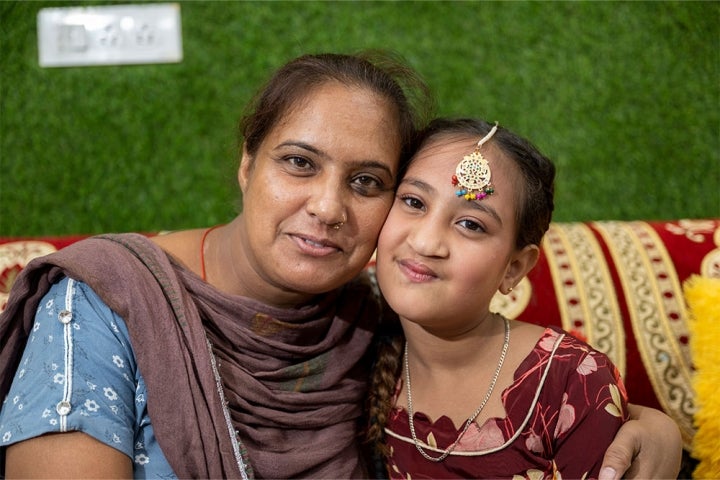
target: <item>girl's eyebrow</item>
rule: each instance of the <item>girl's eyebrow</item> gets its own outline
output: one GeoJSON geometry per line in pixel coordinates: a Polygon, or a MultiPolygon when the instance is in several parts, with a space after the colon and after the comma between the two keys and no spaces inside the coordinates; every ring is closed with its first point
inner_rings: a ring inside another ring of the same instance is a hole
{"type": "MultiPolygon", "coordinates": [[[[458,200],[462,201],[465,204],[474,209],[479,210],[491,216],[502,226],[502,221],[496,210],[491,206],[484,203],[480,200],[468,201],[462,198],[458,197],[458,200]]],[[[428,183],[416,178],[406,176],[401,183],[411,185],[428,193],[436,194],[436,189],[428,183]]],[[[448,194],[454,194],[450,188],[448,194]]]]}
{"type": "Polygon", "coordinates": [[[436,189],[429,184],[419,179],[411,177],[406,176],[401,182],[401,184],[409,184],[424,191],[431,193],[435,193],[436,189]]]}
{"type": "Polygon", "coordinates": [[[482,202],[482,200],[476,200],[468,202],[463,199],[463,201],[467,202],[472,209],[477,209],[482,211],[488,214],[494,218],[501,226],[503,222],[497,212],[493,207],[482,202]]]}

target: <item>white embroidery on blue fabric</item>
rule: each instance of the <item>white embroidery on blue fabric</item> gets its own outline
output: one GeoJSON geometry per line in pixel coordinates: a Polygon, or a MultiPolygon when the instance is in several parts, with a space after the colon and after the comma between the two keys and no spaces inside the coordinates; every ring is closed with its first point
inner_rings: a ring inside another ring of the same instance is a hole
{"type": "Polygon", "coordinates": [[[58,314],[58,319],[63,325],[64,349],[64,387],[62,400],[57,404],[56,409],[60,417],[60,432],[67,432],[67,416],[70,412],[72,408],[71,399],[72,395],[73,367],[73,348],[72,319],[74,280],[68,279],[65,297],[65,309],[58,314]]]}

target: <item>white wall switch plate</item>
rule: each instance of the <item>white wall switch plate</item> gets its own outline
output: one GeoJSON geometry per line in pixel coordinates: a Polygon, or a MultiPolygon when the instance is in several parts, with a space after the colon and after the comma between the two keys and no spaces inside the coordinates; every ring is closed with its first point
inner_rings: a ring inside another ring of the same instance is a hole
{"type": "Polygon", "coordinates": [[[37,17],[39,60],[40,67],[55,67],[134,64],[175,63],[182,61],[183,54],[182,45],[180,7],[178,3],[156,3],[82,7],[45,8],[40,10],[37,17]]]}

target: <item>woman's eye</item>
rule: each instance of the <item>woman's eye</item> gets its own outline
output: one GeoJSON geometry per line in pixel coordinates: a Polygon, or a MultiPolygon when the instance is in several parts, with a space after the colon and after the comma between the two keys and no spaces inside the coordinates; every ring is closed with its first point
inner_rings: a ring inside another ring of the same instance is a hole
{"type": "Polygon", "coordinates": [[[286,158],[286,161],[295,168],[303,170],[309,169],[313,164],[307,159],[303,157],[297,156],[291,156],[286,158]]]}
{"type": "Polygon", "coordinates": [[[458,222],[459,225],[468,230],[475,232],[485,232],[485,228],[479,223],[472,220],[465,219],[458,222]]]}
{"type": "Polygon", "coordinates": [[[364,195],[369,195],[386,190],[383,182],[376,177],[371,175],[358,175],[353,178],[351,182],[352,186],[357,191],[364,195]]]}
{"type": "Polygon", "coordinates": [[[367,175],[362,175],[355,178],[354,181],[360,185],[371,188],[379,187],[381,185],[379,181],[374,177],[367,175]]]}

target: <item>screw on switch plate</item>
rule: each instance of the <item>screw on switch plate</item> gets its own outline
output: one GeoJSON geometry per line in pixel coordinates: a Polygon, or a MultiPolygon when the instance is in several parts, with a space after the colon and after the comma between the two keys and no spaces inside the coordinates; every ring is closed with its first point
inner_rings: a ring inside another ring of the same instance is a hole
{"type": "Polygon", "coordinates": [[[37,20],[38,28],[39,64],[43,67],[56,67],[164,63],[176,63],[181,61],[183,56],[181,30],[180,5],[175,3],[157,4],[137,4],[83,7],[44,8],[39,11],[37,20]]]}

